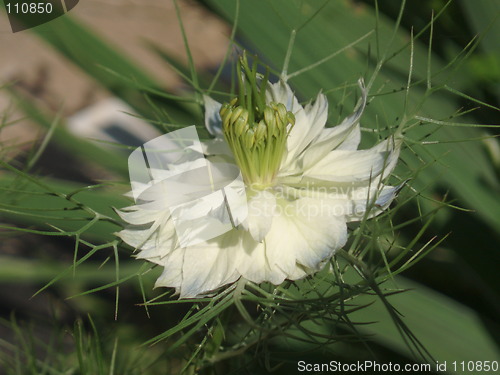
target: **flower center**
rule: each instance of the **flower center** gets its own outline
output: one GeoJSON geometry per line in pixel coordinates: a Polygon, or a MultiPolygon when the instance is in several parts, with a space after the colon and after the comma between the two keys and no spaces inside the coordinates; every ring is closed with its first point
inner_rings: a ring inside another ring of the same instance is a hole
{"type": "Polygon", "coordinates": [[[237,72],[239,79],[239,96],[233,99],[228,103],[223,104],[220,110],[224,136],[234,155],[236,161],[242,173],[245,183],[257,189],[263,189],[272,185],[286,150],[286,141],[291,128],[295,122],[295,116],[287,110],[284,104],[272,102],[266,104],[265,93],[268,82],[268,72],[262,79],[257,72],[257,66],[256,61],[250,69],[245,55],[239,60],[237,72]]]}

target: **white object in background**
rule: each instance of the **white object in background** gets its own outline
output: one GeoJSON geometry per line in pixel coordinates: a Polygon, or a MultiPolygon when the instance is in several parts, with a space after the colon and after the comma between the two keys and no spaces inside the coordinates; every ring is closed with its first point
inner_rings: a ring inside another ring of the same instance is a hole
{"type": "MultiPolygon", "coordinates": [[[[134,110],[118,98],[109,98],[100,101],[97,103],[80,111],[68,119],[68,129],[74,134],[78,136],[104,142],[95,142],[102,147],[115,147],[106,142],[116,143],[118,148],[120,145],[137,147],[156,137],[162,135],[159,131],[147,122],[135,116],[134,110]]],[[[123,149],[128,153],[130,149],[123,149]]]]}

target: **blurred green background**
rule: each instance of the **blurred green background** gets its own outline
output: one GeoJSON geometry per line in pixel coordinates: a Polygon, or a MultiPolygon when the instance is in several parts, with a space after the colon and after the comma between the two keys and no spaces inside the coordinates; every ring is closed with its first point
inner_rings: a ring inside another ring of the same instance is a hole
{"type": "MultiPolygon", "coordinates": [[[[184,42],[173,2],[147,2],[115,8],[96,2],[93,12],[105,10],[110,23],[107,36],[91,23],[92,11],[81,4],[68,15],[31,30],[45,49],[62,56],[75,74],[91,77],[88,105],[110,95],[121,99],[141,118],[163,132],[195,123],[204,138],[202,108],[193,98],[210,87],[215,98],[231,88],[231,49],[225,62],[225,50],[234,26],[236,44],[255,53],[279,73],[284,62],[292,30],[297,32],[289,64],[290,83],[301,101],[314,97],[320,89],[329,97],[330,125],[338,123],[353,109],[357,96],[355,82],[362,76],[368,83],[381,60],[385,61],[370,89],[370,103],[362,119],[366,147],[375,141],[368,129],[376,129],[385,136],[404,120],[410,126],[397,175],[400,179],[412,178],[399,200],[415,196],[393,216],[397,240],[407,244],[416,237],[415,251],[430,241],[446,240],[395,281],[398,287],[412,289],[389,299],[435,360],[448,362],[448,373],[480,373],[451,367],[453,361],[499,361],[500,265],[500,151],[497,127],[482,127],[474,124],[499,124],[500,80],[500,4],[497,0],[409,1],[401,13],[401,1],[266,1],[202,0],[178,3],[193,56],[184,51],[184,42]],[[142,35],[123,44],[139,44],[157,58],[153,64],[114,41],[113,16],[128,20],[135,27],[152,28],[152,38],[142,35]],[[138,24],[132,22],[136,7],[151,9],[138,24]],[[442,207],[430,222],[412,219],[442,207]],[[323,63],[294,77],[294,73],[324,59],[323,63]],[[338,54],[334,54],[370,32],[367,37],[338,54]],[[162,11],[171,23],[161,24],[162,11]],[[406,90],[411,70],[410,91],[406,90]]],[[[65,126],[68,118],[82,108],[61,105],[63,99],[69,100],[72,80],[67,81],[68,98],[53,98],[34,84],[37,80],[18,75],[4,82],[3,90],[9,98],[0,132],[10,131],[26,118],[36,125],[32,139],[0,137],[0,284],[0,367],[5,374],[178,374],[207,333],[201,328],[181,349],[170,350],[178,335],[153,347],[139,345],[175,325],[192,306],[188,304],[142,307],[144,293],[149,299],[166,291],[152,291],[156,269],[138,278],[140,263],[130,258],[130,249],[117,248],[112,234],[119,229],[113,209],[127,205],[127,149],[79,138],[65,126]],[[31,296],[49,283],[40,294],[31,296]]],[[[370,335],[368,345],[354,340],[314,350],[279,341],[212,363],[204,361],[201,373],[268,373],[274,366],[276,373],[295,373],[297,359],[322,362],[338,359],[346,362],[376,358],[380,363],[416,361],[380,301],[352,315],[352,321],[375,323],[358,327],[360,333],[370,335]]],[[[14,37],[3,27],[2,42],[11,43],[14,37]]],[[[209,346],[218,344],[217,330],[208,338],[209,346]]],[[[367,295],[366,304],[375,299],[367,295]]]]}

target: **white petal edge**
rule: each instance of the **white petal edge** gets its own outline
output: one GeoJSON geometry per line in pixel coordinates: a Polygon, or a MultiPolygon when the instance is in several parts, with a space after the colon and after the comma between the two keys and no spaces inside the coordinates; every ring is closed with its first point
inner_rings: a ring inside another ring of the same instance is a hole
{"type": "Polygon", "coordinates": [[[367,91],[361,78],[358,82],[362,95],[357,104],[352,114],[344,119],[339,125],[331,128],[324,128],[321,132],[311,143],[301,158],[300,164],[303,169],[308,169],[328,154],[331,150],[357,150],[361,137],[359,121],[366,106],[367,98],[367,91]]]}
{"type": "Polygon", "coordinates": [[[277,267],[285,272],[287,278],[294,279],[303,272],[304,268],[314,271],[318,271],[326,260],[330,258],[336,250],[344,246],[347,240],[347,232],[346,223],[343,217],[333,216],[325,207],[321,199],[301,198],[292,202],[279,200],[280,214],[274,218],[271,229],[265,239],[266,253],[270,267],[277,267]]]}
{"type": "Polygon", "coordinates": [[[334,150],[317,163],[304,172],[304,177],[314,178],[319,180],[341,182],[350,182],[371,181],[376,184],[375,177],[379,176],[383,179],[391,173],[395,166],[398,160],[401,142],[400,140],[396,140],[391,137],[381,142],[368,150],[360,150],[356,151],[346,150],[334,150]]]}
{"type": "MultiPolygon", "coordinates": [[[[180,298],[193,298],[206,295],[219,288],[227,284],[232,283],[240,277],[237,267],[242,256],[241,241],[241,236],[238,230],[232,230],[214,239],[191,247],[183,249],[182,264],[174,264],[175,269],[182,268],[181,283],[178,287],[180,298]]],[[[165,267],[172,268],[169,264],[165,267]]]]}
{"type": "Polygon", "coordinates": [[[211,135],[215,137],[222,138],[223,136],[222,126],[222,122],[219,111],[222,105],[218,102],[206,95],[203,95],[204,104],[205,108],[205,125],[208,131],[211,135]]]}

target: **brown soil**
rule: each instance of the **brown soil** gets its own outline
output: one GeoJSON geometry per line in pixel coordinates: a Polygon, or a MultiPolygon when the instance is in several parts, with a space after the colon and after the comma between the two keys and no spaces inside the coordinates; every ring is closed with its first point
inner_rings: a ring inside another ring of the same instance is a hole
{"type": "MultiPolygon", "coordinates": [[[[156,55],[147,46],[145,42],[152,42],[183,62],[187,60],[173,0],[83,0],[69,14],[87,25],[96,33],[128,56],[151,75],[157,78],[163,87],[174,87],[179,82],[172,70],[156,55]]],[[[108,95],[109,94],[29,31],[12,33],[6,14],[2,12],[0,16],[0,82],[4,84],[15,80],[43,105],[53,108],[63,108],[63,115],[70,115],[108,95]]],[[[182,17],[196,65],[200,68],[216,66],[222,59],[228,44],[228,26],[192,1],[179,1],[182,17]]],[[[40,136],[40,131],[30,121],[21,121],[12,126],[5,127],[0,130],[0,144],[7,142],[26,143],[40,136]]],[[[0,94],[0,110],[2,114],[9,113],[9,120],[19,119],[22,115],[13,109],[8,95],[3,90],[0,94]]]]}

